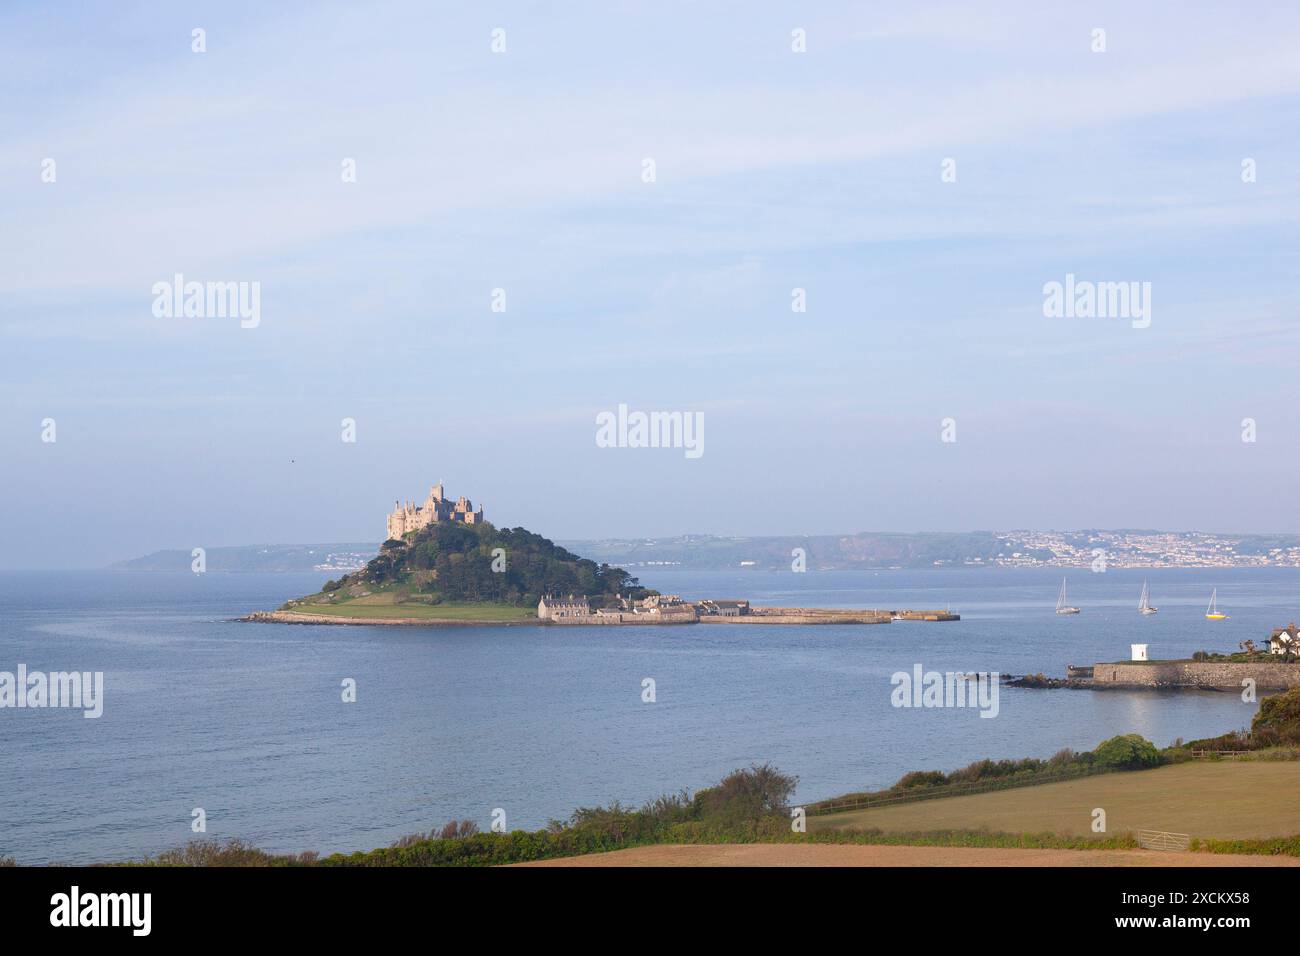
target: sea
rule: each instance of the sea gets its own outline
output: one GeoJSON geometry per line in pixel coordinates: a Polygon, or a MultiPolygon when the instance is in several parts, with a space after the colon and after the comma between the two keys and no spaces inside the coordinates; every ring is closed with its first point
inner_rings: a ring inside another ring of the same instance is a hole
{"type": "Polygon", "coordinates": [[[1001,689],[995,718],[974,709],[894,707],[892,675],[915,670],[1064,675],[1067,665],[1129,658],[1131,643],[1148,644],[1152,658],[1187,657],[1197,650],[1230,651],[1300,616],[1300,569],[1072,570],[1068,595],[1083,613],[1067,617],[1053,613],[1062,572],[1027,568],[819,572],[697,571],[634,568],[644,584],[688,598],[747,598],[758,605],[953,609],[962,620],[863,626],[730,625],[620,628],[290,626],[239,622],[236,618],[318,589],[328,574],[0,572],[0,671],[100,671],[104,674],[103,715],[94,720],[73,709],[0,709],[0,853],[25,864],[84,864],[142,858],[196,838],[240,839],[273,852],[366,850],[464,818],[488,830],[496,814],[508,828],[539,828],[584,806],[639,804],[663,793],[705,788],[736,768],[766,761],[797,777],[799,803],[889,785],[910,769],[951,770],[982,758],[1047,757],[1065,747],[1084,750],[1115,734],[1138,733],[1161,746],[1247,727],[1258,705],[1233,692],[1001,689]],[[1136,612],[1143,579],[1160,613],[1145,618],[1136,612]],[[1226,622],[1205,621],[1205,607],[1215,587],[1226,622]]]}

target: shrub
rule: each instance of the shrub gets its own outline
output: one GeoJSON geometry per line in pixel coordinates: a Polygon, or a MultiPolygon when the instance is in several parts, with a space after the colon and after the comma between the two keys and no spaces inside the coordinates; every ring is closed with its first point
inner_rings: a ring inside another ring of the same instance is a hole
{"type": "Polygon", "coordinates": [[[464,839],[479,832],[477,824],[473,821],[468,819],[448,821],[437,834],[437,839],[464,839]]]}
{"type": "Polygon", "coordinates": [[[1060,750],[1053,754],[1047,762],[1053,768],[1067,767],[1075,762],[1078,756],[1072,749],[1067,747],[1060,750]]]}
{"type": "Polygon", "coordinates": [[[641,812],[660,824],[670,824],[684,821],[690,818],[693,808],[693,801],[690,793],[684,789],[676,794],[666,794],[646,803],[642,808],[641,812]]]}
{"type": "Polygon", "coordinates": [[[404,849],[432,840],[464,839],[479,832],[477,824],[473,820],[466,819],[458,821],[451,820],[440,828],[434,828],[426,834],[422,833],[409,834],[402,837],[390,844],[390,849],[404,849]]]}
{"type": "Polygon", "coordinates": [[[1183,745],[1187,750],[1228,751],[1237,751],[1251,749],[1257,744],[1246,730],[1239,730],[1223,734],[1218,737],[1196,740],[1183,745]]]}
{"type": "Polygon", "coordinates": [[[1274,735],[1278,742],[1300,742],[1300,687],[1285,692],[1266,697],[1261,700],[1259,709],[1252,722],[1252,732],[1257,735],[1262,734],[1274,735]]]}
{"type": "Polygon", "coordinates": [[[723,779],[717,786],[696,792],[693,802],[697,817],[713,816],[733,822],[758,819],[764,814],[785,807],[797,784],[797,777],[784,774],[768,762],[735,771],[723,779]]]}
{"type": "Polygon", "coordinates": [[[1210,838],[1193,840],[1190,848],[1195,851],[1217,854],[1252,854],[1300,856],[1300,835],[1267,839],[1244,839],[1226,840],[1210,838]]]}
{"type": "Polygon", "coordinates": [[[1154,744],[1137,734],[1128,734],[1111,738],[1098,745],[1093,752],[1097,765],[1113,769],[1139,769],[1158,765],[1162,761],[1154,744]]]}
{"type": "Polygon", "coordinates": [[[976,761],[947,775],[947,783],[974,783],[982,781],[1036,773],[1043,769],[1043,762],[1034,758],[1027,758],[1020,760],[1005,760],[995,761],[988,759],[976,761]]]}
{"type": "Polygon", "coordinates": [[[898,790],[906,790],[944,785],[949,782],[947,775],[940,771],[914,771],[906,774],[897,781],[891,789],[898,790]]]}
{"type": "MultiPolygon", "coordinates": [[[[147,865],[201,867],[245,867],[273,865],[277,859],[261,850],[238,839],[231,839],[225,845],[215,840],[194,840],[182,847],[164,851],[155,858],[144,860],[147,865]]],[[[285,862],[296,858],[288,857],[278,859],[285,862]]]]}

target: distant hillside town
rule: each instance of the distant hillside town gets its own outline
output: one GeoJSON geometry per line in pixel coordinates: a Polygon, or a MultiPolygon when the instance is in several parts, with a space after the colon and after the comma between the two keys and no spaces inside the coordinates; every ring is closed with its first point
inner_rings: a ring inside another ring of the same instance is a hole
{"type": "Polygon", "coordinates": [[[1112,568],[1181,568],[1300,567],[1300,536],[1234,536],[1191,532],[1120,531],[1043,532],[1017,531],[999,535],[1005,546],[990,560],[983,562],[978,558],[962,562],[973,564],[988,563],[1001,566],[1064,567],[1090,566],[1101,557],[1112,568]]]}
{"type": "Polygon", "coordinates": [[[1141,530],[1016,531],[995,532],[933,532],[913,533],[867,532],[845,535],[734,537],[695,535],[640,539],[566,540],[562,544],[602,562],[633,568],[789,569],[797,558],[807,570],[902,569],[973,567],[1065,568],[1092,567],[1101,562],[1108,568],[1213,568],[1300,567],[1300,534],[1242,535],[1141,530]]]}

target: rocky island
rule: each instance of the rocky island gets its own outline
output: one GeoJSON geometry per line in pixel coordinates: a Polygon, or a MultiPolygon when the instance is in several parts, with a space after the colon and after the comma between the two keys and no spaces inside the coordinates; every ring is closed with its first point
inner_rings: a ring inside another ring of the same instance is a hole
{"type": "Polygon", "coordinates": [[[326,582],[320,592],[288,601],[275,611],[255,611],[242,620],[268,623],[424,626],[449,625],[652,625],[753,623],[758,624],[877,624],[900,620],[959,620],[949,611],[751,607],[749,600],[707,599],[691,602],[644,587],[626,570],[579,556],[524,528],[497,528],[464,496],[452,502],[438,483],[422,505],[398,503],[386,519],[387,538],[376,556],[359,569],[326,582]]]}

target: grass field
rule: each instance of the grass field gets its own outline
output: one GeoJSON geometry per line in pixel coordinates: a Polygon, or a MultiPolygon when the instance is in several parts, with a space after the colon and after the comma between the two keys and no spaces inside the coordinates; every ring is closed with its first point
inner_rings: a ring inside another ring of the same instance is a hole
{"type": "Polygon", "coordinates": [[[297,604],[288,609],[295,613],[310,614],[341,618],[396,619],[465,621],[528,621],[537,619],[533,607],[517,607],[506,605],[462,603],[449,602],[437,605],[430,605],[411,602],[398,604],[393,602],[391,594],[377,594],[336,604],[297,604]]]}
{"type": "Polygon", "coordinates": [[[1270,856],[1216,856],[1198,853],[1177,853],[1142,850],[1062,850],[910,846],[827,845],[786,843],[779,844],[659,845],[518,864],[527,867],[606,867],[831,866],[855,867],[874,866],[983,867],[992,866],[1079,867],[1218,867],[1229,866],[1262,867],[1300,866],[1300,858],[1270,856]]]}
{"type": "Polygon", "coordinates": [[[1091,829],[1093,808],[1105,809],[1108,835],[1149,828],[1223,839],[1269,838],[1300,833],[1300,761],[1188,762],[1146,771],[1112,773],[1059,783],[809,817],[808,831],[877,828],[887,832],[985,828],[1006,832],[1051,832],[1062,835],[1093,837],[1091,829]]]}

